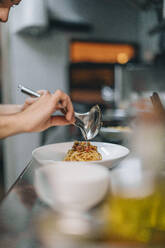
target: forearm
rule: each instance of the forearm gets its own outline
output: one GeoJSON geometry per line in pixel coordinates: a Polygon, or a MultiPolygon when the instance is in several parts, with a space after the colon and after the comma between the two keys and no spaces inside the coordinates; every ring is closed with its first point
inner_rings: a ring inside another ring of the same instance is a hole
{"type": "Polygon", "coordinates": [[[22,128],[20,119],[19,119],[17,114],[12,114],[14,115],[0,115],[0,139],[20,133],[24,131],[22,128]]]}
{"type": "Polygon", "coordinates": [[[22,107],[22,105],[8,104],[0,104],[0,115],[8,115],[17,113],[21,111],[22,107]]]}

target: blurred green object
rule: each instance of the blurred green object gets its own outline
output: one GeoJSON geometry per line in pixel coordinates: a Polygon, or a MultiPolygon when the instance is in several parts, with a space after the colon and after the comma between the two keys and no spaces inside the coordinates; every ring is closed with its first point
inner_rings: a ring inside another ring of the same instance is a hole
{"type": "Polygon", "coordinates": [[[107,203],[105,207],[105,232],[108,239],[113,240],[127,241],[145,243],[147,244],[164,245],[159,247],[165,247],[165,175],[156,177],[156,181],[154,186],[153,191],[146,195],[135,195],[130,197],[128,192],[128,196],[116,193],[111,193],[108,199],[107,203]]]}

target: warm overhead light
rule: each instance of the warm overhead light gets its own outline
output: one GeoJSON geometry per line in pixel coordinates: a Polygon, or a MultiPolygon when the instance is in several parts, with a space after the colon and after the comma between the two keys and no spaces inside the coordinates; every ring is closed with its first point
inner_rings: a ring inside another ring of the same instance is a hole
{"type": "Polygon", "coordinates": [[[71,62],[76,63],[84,62],[101,63],[117,63],[124,64],[135,57],[136,55],[135,48],[133,45],[129,44],[116,43],[96,42],[91,42],[85,41],[87,42],[79,41],[72,42],[70,56],[71,62]]]}
{"type": "Polygon", "coordinates": [[[123,64],[127,63],[129,60],[128,54],[124,53],[120,53],[117,55],[117,59],[118,63],[123,64]]]}

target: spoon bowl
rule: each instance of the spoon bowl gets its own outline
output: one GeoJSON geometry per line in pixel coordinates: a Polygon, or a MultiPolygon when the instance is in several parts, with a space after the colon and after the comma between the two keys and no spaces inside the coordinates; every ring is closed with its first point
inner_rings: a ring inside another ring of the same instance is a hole
{"type": "Polygon", "coordinates": [[[96,105],[92,107],[89,112],[83,113],[75,113],[75,115],[80,121],[81,119],[81,123],[83,123],[83,130],[80,128],[82,132],[82,133],[84,137],[84,131],[86,137],[83,138],[86,138],[88,140],[93,139],[98,133],[101,127],[101,119],[102,117],[100,107],[97,105],[96,105]]]}

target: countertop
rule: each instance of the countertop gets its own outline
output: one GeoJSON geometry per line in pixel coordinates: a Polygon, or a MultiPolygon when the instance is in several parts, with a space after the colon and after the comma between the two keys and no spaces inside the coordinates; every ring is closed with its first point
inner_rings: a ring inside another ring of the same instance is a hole
{"type": "MultiPolygon", "coordinates": [[[[0,207],[0,247],[3,248],[40,248],[44,247],[49,248],[55,247],[60,248],[89,247],[104,248],[111,247],[115,248],[136,247],[148,247],[148,244],[139,243],[119,242],[112,241],[102,238],[100,234],[102,230],[100,226],[99,219],[97,221],[97,213],[100,206],[94,209],[89,218],[88,217],[89,226],[92,230],[91,235],[81,235],[65,234],[58,230],[57,225],[59,218],[59,216],[43,202],[38,197],[35,190],[33,181],[34,179],[34,175],[35,165],[31,162],[30,162],[2,201],[0,207]]],[[[158,246],[163,248],[165,243],[163,242],[158,246]]],[[[122,165],[118,169],[122,169],[122,165]]]]}

